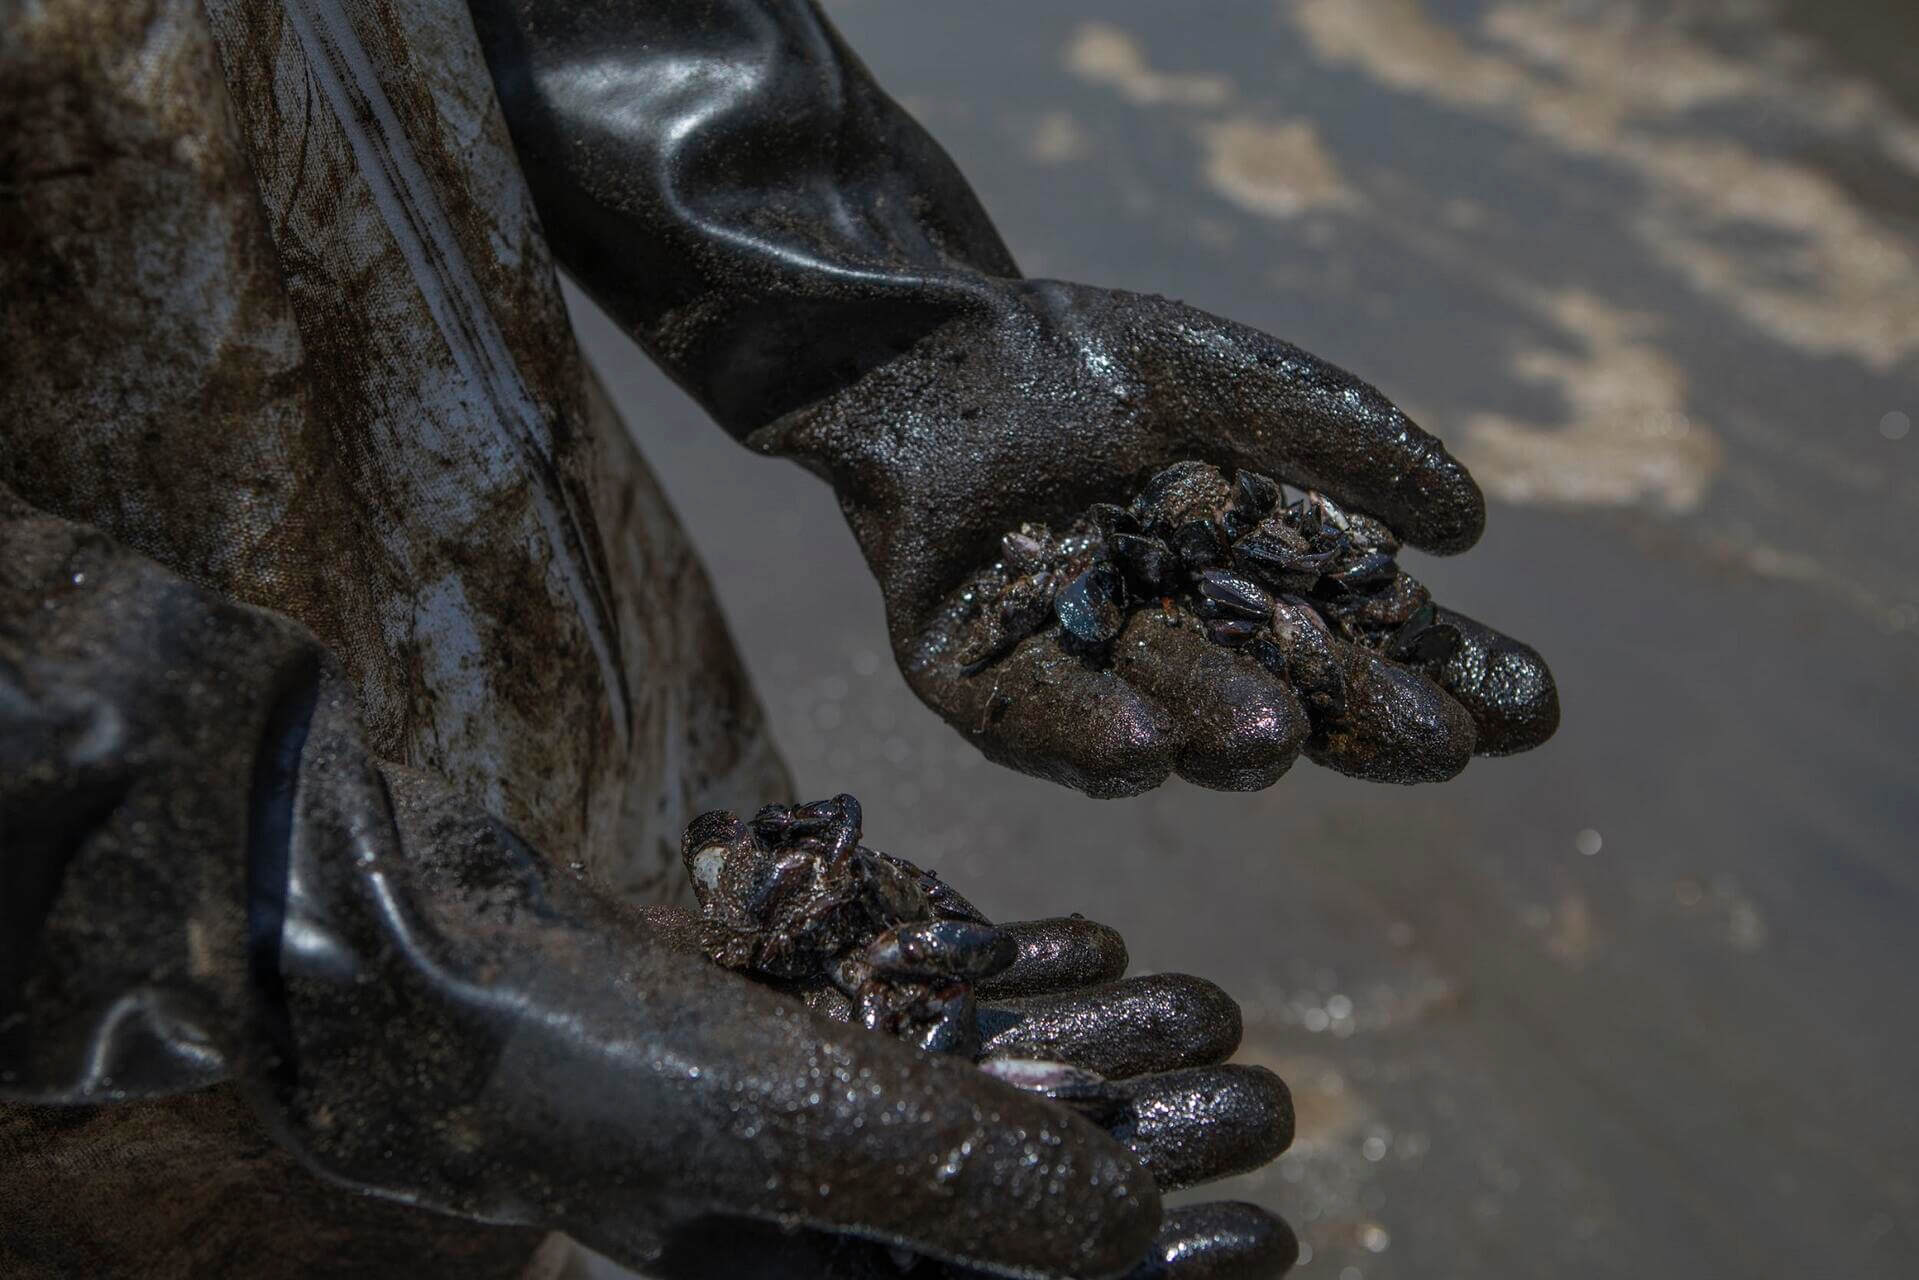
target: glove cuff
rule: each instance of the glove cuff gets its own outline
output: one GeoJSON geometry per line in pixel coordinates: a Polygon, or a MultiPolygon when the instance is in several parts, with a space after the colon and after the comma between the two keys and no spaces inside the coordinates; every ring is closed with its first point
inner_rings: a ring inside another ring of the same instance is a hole
{"type": "Polygon", "coordinates": [[[939,145],[878,87],[814,6],[801,0],[663,0],[645,5],[543,5],[534,0],[471,0],[472,13],[521,164],[558,262],[736,438],[845,386],[979,300],[995,278],[1016,277],[1019,271],[963,177],[939,145]]]}

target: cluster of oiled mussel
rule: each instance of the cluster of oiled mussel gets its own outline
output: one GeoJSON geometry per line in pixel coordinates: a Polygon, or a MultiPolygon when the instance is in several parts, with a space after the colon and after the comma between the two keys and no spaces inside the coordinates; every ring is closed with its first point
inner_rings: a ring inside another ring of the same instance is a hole
{"type": "Polygon", "coordinates": [[[1398,540],[1383,523],[1310,490],[1289,504],[1275,480],[1243,469],[1230,478],[1211,464],[1183,461],[1156,473],[1129,505],[1095,504],[1062,533],[1031,523],[1003,536],[1001,560],[986,579],[998,587],[982,598],[959,659],[969,675],[985,669],[1028,636],[1057,625],[1060,645],[1095,662],[1106,658],[1132,613],[1155,608],[1174,621],[1181,609],[1197,617],[1211,640],[1244,651],[1324,710],[1335,710],[1344,686],[1327,640],[1342,639],[1419,668],[1443,663],[1460,643],[1457,629],[1438,620],[1428,590],[1397,567],[1398,540]]]}
{"type": "Polygon", "coordinates": [[[797,989],[825,980],[852,1002],[854,1017],[866,1026],[926,1049],[972,1057],[981,1043],[972,983],[1005,970],[1016,960],[1017,945],[933,873],[861,844],[862,812],[854,796],[843,794],[828,800],[790,806],[768,805],[747,822],[728,812],[704,813],[685,829],[682,858],[702,910],[702,948],[714,962],[797,989]]]}

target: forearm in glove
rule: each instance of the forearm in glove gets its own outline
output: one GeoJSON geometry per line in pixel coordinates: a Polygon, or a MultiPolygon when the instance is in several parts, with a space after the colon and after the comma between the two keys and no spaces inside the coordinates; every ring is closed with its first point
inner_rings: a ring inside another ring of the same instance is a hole
{"type": "Polygon", "coordinates": [[[1464,467],[1370,386],[1286,342],[1160,297],[1022,278],[952,162],[881,90],[806,0],[680,0],[636,6],[603,1],[471,0],[500,100],[557,258],[729,431],[761,450],[795,458],[832,482],[884,595],[895,654],[918,695],[995,760],[1104,796],[1147,790],[1173,771],[1204,785],[1240,790],[1270,785],[1301,754],[1353,776],[1406,783],[1450,778],[1474,755],[1529,750],[1557,728],[1558,694],[1546,665],[1528,646],[1427,601],[1390,561],[1400,542],[1444,554],[1468,549],[1483,528],[1483,499],[1464,467]],[[1003,540],[1031,522],[1058,534],[1098,521],[1096,503],[1129,505],[1162,467],[1191,459],[1324,493],[1371,522],[1369,540],[1341,537],[1324,580],[1286,568],[1226,606],[1245,627],[1210,628],[1209,578],[1245,574],[1243,547],[1187,559],[1165,589],[1102,571],[1091,649],[1059,643],[1074,619],[1048,577],[1035,614],[994,594],[1024,570],[1003,540]],[[1000,627],[999,609],[1025,614],[1011,645],[985,661],[959,633],[1000,627]],[[1296,634],[1348,606],[1373,630],[1296,634]]]}

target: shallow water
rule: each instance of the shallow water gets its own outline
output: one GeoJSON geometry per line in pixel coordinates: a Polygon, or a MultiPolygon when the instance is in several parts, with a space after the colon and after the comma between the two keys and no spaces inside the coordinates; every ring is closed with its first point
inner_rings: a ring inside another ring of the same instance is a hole
{"type": "Polygon", "coordinates": [[[1168,293],[1284,335],[1370,378],[1475,465],[1493,498],[1488,536],[1468,557],[1408,564],[1440,597],[1538,645],[1561,682],[1565,725],[1549,747],[1425,789],[1369,788],[1303,765],[1269,793],[1221,796],[1178,783],[1135,801],[1094,802],[987,765],[911,697],[886,654],[877,595],[826,489],[791,466],[752,457],[712,427],[586,307],[581,332],[705,556],[804,795],[859,794],[871,842],[937,868],[990,913],[1009,918],[1080,910],[1124,929],[1139,969],[1184,969],[1220,980],[1246,1007],[1245,1058],[1275,1065],[1295,1088],[1301,1141],[1282,1162],[1225,1190],[1276,1207],[1301,1230],[1308,1277],[1919,1275],[1919,1143],[1915,820],[1919,677],[1919,114],[1871,77],[1890,73],[1867,6],[1852,24],[1777,22],[1766,5],[1659,8],[1356,2],[898,5],[852,0],[831,7],[853,46],[959,159],[1028,272],[1168,293]]]}

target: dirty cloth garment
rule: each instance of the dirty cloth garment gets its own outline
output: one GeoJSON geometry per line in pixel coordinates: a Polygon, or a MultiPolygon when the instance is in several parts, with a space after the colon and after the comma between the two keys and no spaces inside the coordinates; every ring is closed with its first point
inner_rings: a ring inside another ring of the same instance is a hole
{"type": "MultiPolygon", "coordinates": [[[[418,1],[343,5],[53,0],[0,11],[0,299],[0,482],[38,510],[95,527],[194,582],[298,620],[344,663],[371,746],[382,758],[438,775],[546,850],[632,900],[661,901],[676,891],[677,832],[695,812],[787,797],[789,786],[702,570],[658,487],[576,348],[552,264],[464,7],[418,1]]],[[[221,1084],[179,1096],[99,1108],[0,1105],[0,1271],[11,1275],[392,1274],[517,1274],[538,1236],[439,1218],[318,1184],[279,1150],[221,1084]]]]}

